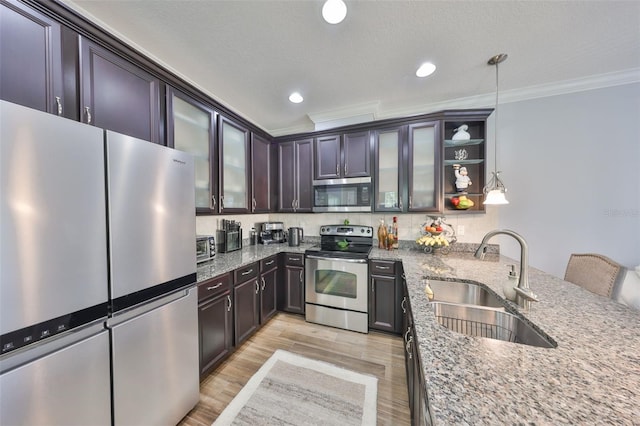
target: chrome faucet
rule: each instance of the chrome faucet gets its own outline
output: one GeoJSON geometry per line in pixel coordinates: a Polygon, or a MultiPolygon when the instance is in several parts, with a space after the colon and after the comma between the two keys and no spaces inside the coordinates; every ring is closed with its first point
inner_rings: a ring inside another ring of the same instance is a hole
{"type": "Polygon", "coordinates": [[[520,257],[520,272],[517,286],[515,289],[517,295],[516,300],[517,304],[525,310],[529,310],[532,301],[538,301],[537,297],[532,291],[529,286],[528,273],[528,245],[522,236],[512,230],[508,230],[494,230],[489,232],[484,236],[480,245],[474,255],[477,259],[483,260],[486,253],[488,241],[495,235],[502,234],[513,237],[520,245],[521,250],[520,257]]]}

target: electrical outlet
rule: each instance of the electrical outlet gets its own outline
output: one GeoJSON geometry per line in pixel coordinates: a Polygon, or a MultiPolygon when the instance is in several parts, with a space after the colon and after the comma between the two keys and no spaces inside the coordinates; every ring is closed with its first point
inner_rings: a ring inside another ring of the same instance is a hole
{"type": "Polygon", "coordinates": [[[460,236],[464,236],[465,232],[465,226],[463,225],[458,225],[457,230],[457,234],[460,236]]]}

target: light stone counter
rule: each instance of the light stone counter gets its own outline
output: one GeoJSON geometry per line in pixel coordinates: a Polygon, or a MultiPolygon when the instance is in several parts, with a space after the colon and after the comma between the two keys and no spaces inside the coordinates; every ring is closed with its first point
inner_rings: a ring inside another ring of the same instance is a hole
{"type": "Polygon", "coordinates": [[[229,272],[241,267],[281,252],[296,253],[304,253],[305,250],[313,245],[313,241],[309,243],[304,243],[296,247],[291,247],[285,243],[281,244],[259,245],[246,245],[240,250],[228,253],[217,253],[214,259],[199,264],[197,270],[197,281],[198,283],[214,277],[226,272],[229,272]]]}
{"type": "Polygon", "coordinates": [[[519,264],[511,258],[495,255],[483,261],[475,259],[471,254],[429,255],[413,250],[386,251],[374,249],[370,258],[399,259],[403,262],[430,404],[435,423],[444,425],[485,424],[621,424],[625,425],[640,424],[640,313],[534,268],[529,269],[530,286],[539,299],[524,316],[557,342],[557,348],[547,349],[482,338],[470,337],[447,330],[437,323],[425,295],[422,280],[423,276],[467,279],[484,283],[502,297],[502,284],[507,274],[507,264],[519,264]]]}
{"type": "MultiPolygon", "coordinates": [[[[557,342],[557,348],[547,349],[482,338],[469,337],[448,330],[437,323],[423,290],[422,276],[472,280],[485,284],[502,297],[502,283],[507,274],[507,264],[518,264],[512,259],[497,255],[488,255],[485,261],[476,260],[470,253],[452,253],[448,255],[433,255],[409,249],[387,251],[374,248],[369,258],[402,260],[404,268],[431,409],[436,425],[552,424],[597,424],[640,425],[640,313],[538,270],[530,267],[530,286],[540,298],[524,316],[557,342]]],[[[281,252],[303,253],[313,242],[290,248],[287,244],[248,246],[240,251],[217,255],[215,259],[198,266],[198,282],[202,281],[281,252]]]]}

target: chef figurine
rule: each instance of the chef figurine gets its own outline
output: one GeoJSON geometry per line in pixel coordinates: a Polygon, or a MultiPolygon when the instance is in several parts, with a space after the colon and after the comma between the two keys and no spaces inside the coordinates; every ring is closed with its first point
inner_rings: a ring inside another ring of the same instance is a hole
{"type": "Polygon", "coordinates": [[[462,193],[466,193],[468,186],[473,185],[470,179],[467,175],[468,173],[466,167],[462,167],[458,164],[454,164],[453,166],[456,179],[455,183],[457,192],[462,193]]]}

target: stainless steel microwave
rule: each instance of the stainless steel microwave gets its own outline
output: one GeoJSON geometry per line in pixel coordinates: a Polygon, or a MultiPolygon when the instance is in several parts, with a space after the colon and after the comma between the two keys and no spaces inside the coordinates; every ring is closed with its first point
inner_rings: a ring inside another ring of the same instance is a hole
{"type": "Polygon", "coordinates": [[[347,178],[339,179],[313,180],[313,212],[370,212],[372,201],[372,190],[371,177],[364,177],[360,178],[347,178]]]}

